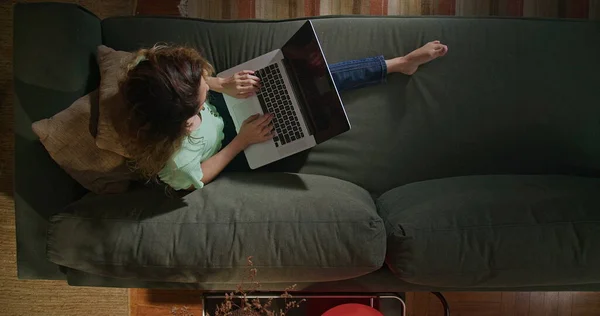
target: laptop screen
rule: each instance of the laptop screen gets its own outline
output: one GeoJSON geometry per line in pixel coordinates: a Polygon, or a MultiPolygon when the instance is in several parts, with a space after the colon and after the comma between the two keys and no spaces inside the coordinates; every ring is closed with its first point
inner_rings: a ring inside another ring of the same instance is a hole
{"type": "Polygon", "coordinates": [[[301,103],[305,108],[306,116],[312,123],[313,131],[317,144],[349,130],[350,126],[343,106],[331,76],[325,59],[312,26],[310,22],[306,22],[281,49],[283,53],[290,78],[294,84],[301,103]]]}

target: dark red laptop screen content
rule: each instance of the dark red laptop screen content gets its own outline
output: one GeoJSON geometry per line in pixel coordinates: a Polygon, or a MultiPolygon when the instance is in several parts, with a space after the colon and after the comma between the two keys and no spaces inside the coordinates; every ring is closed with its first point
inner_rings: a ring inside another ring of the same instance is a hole
{"type": "Polygon", "coordinates": [[[289,75],[298,87],[296,91],[300,93],[304,106],[309,107],[307,115],[313,123],[315,140],[319,143],[338,135],[350,129],[347,117],[331,76],[311,24],[307,22],[301,28],[286,44],[282,49],[288,68],[289,75]]]}

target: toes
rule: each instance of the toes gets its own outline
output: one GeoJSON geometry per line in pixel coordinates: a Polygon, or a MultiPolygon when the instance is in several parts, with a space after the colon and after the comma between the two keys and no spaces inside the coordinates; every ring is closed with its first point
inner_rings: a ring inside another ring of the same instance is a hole
{"type": "Polygon", "coordinates": [[[448,47],[445,45],[443,45],[442,52],[441,50],[440,56],[444,56],[448,51],[448,47]]]}
{"type": "Polygon", "coordinates": [[[435,57],[443,56],[447,53],[448,49],[446,45],[444,45],[438,44],[440,45],[436,45],[436,46],[434,49],[434,54],[437,56],[435,57]]]}

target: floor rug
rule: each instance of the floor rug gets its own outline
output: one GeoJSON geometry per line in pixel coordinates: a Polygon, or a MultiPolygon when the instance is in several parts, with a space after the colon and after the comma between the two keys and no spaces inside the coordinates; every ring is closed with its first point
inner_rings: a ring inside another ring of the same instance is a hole
{"type": "Polygon", "coordinates": [[[283,19],[299,17],[326,15],[434,15],[480,16],[497,16],[567,18],[600,19],[600,0],[182,0],[179,7],[183,16],[212,19],[283,19]]]}

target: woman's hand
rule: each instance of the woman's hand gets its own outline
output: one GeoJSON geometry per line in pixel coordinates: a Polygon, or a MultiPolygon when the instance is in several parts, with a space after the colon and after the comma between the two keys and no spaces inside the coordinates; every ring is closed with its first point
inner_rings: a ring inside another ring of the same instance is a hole
{"type": "Polygon", "coordinates": [[[221,78],[221,92],[229,95],[236,98],[246,98],[255,94],[260,88],[260,79],[253,75],[255,71],[247,70],[243,70],[228,78],[221,78]]]}
{"type": "Polygon", "coordinates": [[[262,115],[255,114],[244,121],[239,133],[228,145],[216,154],[200,164],[203,171],[202,183],[207,184],[214,180],[223,169],[241,152],[250,145],[268,140],[274,136],[273,129],[271,122],[273,115],[269,114],[262,115]]]}
{"type": "Polygon", "coordinates": [[[274,127],[271,123],[273,118],[273,114],[267,114],[263,115],[255,114],[246,119],[243,123],[237,136],[238,140],[242,145],[245,148],[250,145],[263,142],[273,138],[274,134],[274,127]]]}

